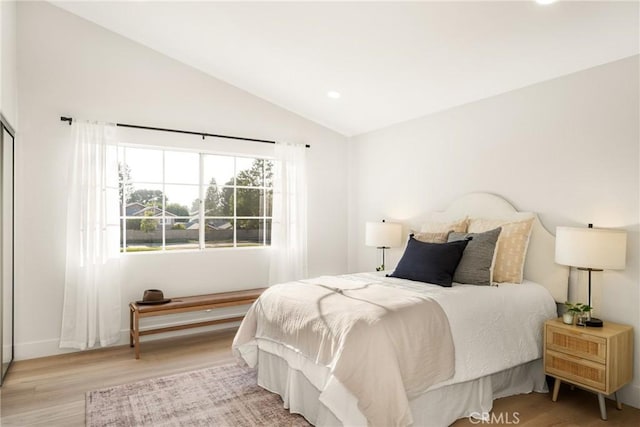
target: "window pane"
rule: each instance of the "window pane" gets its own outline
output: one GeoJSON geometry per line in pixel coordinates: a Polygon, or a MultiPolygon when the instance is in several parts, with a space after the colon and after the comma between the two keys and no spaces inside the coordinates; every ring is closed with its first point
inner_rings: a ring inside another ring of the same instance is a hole
{"type": "Polygon", "coordinates": [[[204,208],[206,216],[233,216],[233,208],[231,204],[231,200],[233,193],[233,187],[228,187],[224,188],[217,184],[216,180],[211,180],[208,185],[205,186],[204,191],[204,208]]]}
{"type": "Polygon", "coordinates": [[[199,249],[199,223],[197,218],[183,217],[175,217],[169,219],[165,229],[165,246],[166,250],[195,249],[199,249]]]}
{"type": "Polygon", "coordinates": [[[248,246],[263,245],[264,233],[264,220],[260,219],[237,219],[237,230],[236,234],[237,238],[237,246],[248,246]]]}
{"type": "Polygon", "coordinates": [[[166,203],[165,208],[167,217],[175,216],[187,216],[198,215],[199,205],[199,186],[195,185],[166,185],[165,188],[166,203]]]}
{"type": "Polygon", "coordinates": [[[237,197],[236,214],[238,216],[265,216],[264,205],[264,197],[265,191],[261,189],[236,188],[237,197]]]}
{"type": "Polygon", "coordinates": [[[165,151],[165,182],[169,184],[199,184],[199,153],[185,152],[165,151]]]}
{"type": "Polygon", "coordinates": [[[205,248],[233,247],[234,223],[233,219],[206,219],[205,238],[205,248]]]}
{"type": "Polygon", "coordinates": [[[265,244],[270,246],[271,242],[271,230],[272,220],[270,219],[266,219],[265,222],[264,235],[265,233],[265,244]]]}
{"type": "Polygon", "coordinates": [[[161,150],[132,148],[126,148],[124,162],[129,168],[129,181],[161,183],[163,178],[162,169],[163,163],[161,150]]]}
{"type": "Polygon", "coordinates": [[[266,190],[265,195],[266,193],[266,207],[265,216],[271,217],[272,216],[273,208],[273,191],[271,190],[266,190]]]}
{"type": "Polygon", "coordinates": [[[237,158],[236,163],[236,186],[246,186],[255,187],[264,185],[264,174],[263,167],[264,161],[263,159],[243,158],[237,158]]]}
{"type": "Polygon", "coordinates": [[[210,185],[214,181],[218,186],[229,185],[233,185],[234,169],[234,158],[229,156],[205,155],[203,160],[204,164],[204,185],[210,185]]]}
{"type": "Polygon", "coordinates": [[[126,241],[127,252],[162,250],[162,226],[159,219],[148,216],[144,216],[140,218],[126,220],[126,241]]]}
{"type": "Polygon", "coordinates": [[[215,192],[210,185],[205,191],[205,216],[234,216],[234,201],[235,187],[226,187],[218,188],[218,204],[214,203],[216,199],[215,192]],[[215,206],[219,206],[216,210],[215,206]]]}

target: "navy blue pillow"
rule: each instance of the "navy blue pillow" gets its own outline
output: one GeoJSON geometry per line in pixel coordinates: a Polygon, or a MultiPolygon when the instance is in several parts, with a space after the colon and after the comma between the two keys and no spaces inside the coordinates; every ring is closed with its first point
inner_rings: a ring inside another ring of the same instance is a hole
{"type": "Polygon", "coordinates": [[[467,245],[468,240],[464,240],[445,243],[429,243],[418,241],[411,235],[404,253],[395,270],[389,276],[440,285],[446,287],[451,287],[453,279],[453,275],[467,245]]]}

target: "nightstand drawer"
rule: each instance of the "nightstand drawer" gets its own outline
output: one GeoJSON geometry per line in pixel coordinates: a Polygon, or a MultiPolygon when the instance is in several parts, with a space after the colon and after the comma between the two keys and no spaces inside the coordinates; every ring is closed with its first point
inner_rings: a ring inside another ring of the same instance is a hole
{"type": "Polygon", "coordinates": [[[606,390],[606,367],[605,365],[587,360],[567,354],[558,352],[548,349],[545,356],[545,371],[551,375],[565,379],[577,384],[582,384],[600,390],[606,390]]]}
{"type": "Polygon", "coordinates": [[[606,363],[606,339],[585,333],[581,332],[578,328],[570,331],[549,325],[547,328],[546,341],[546,348],[550,350],[561,352],[600,363],[606,363]]]}

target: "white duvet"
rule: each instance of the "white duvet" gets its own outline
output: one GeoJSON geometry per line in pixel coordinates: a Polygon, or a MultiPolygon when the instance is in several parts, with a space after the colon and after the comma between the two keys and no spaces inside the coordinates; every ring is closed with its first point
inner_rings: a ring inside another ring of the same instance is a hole
{"type": "Polygon", "coordinates": [[[434,389],[447,384],[463,382],[489,375],[542,357],[543,341],[543,325],[545,321],[556,317],[556,305],[550,293],[542,285],[526,280],[519,284],[502,283],[497,286],[482,286],[454,284],[453,288],[448,288],[400,279],[388,278],[376,273],[363,273],[356,275],[365,277],[378,276],[379,280],[389,285],[409,289],[422,294],[427,294],[441,305],[448,318],[455,349],[455,374],[451,379],[430,387],[434,389]]]}
{"type": "MultiPolygon", "coordinates": [[[[400,279],[384,277],[382,273],[363,273],[346,276],[352,279],[376,282],[426,296],[438,303],[448,318],[455,351],[455,374],[451,378],[433,385],[424,391],[431,390],[450,384],[468,381],[507,369],[541,357],[542,353],[542,333],[544,321],[556,315],[555,303],[548,291],[539,284],[527,281],[521,284],[502,284],[493,287],[466,285],[458,285],[448,288],[400,279]]],[[[269,340],[258,339],[254,344],[263,351],[278,355],[287,361],[292,368],[300,370],[321,393],[321,401],[340,419],[348,422],[346,413],[354,409],[343,407],[346,400],[340,397],[347,391],[326,367],[317,365],[293,349],[269,340]]],[[[253,357],[246,353],[251,348],[245,348],[242,356],[246,360],[253,357]]]]}

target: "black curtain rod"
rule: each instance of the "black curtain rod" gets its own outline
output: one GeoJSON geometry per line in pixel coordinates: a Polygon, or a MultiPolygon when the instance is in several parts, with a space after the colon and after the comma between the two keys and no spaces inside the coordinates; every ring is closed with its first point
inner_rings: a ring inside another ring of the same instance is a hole
{"type": "MultiPolygon", "coordinates": [[[[200,132],[183,130],[147,126],[116,123],[116,126],[121,127],[167,132],[195,135],[201,136],[203,140],[207,137],[213,137],[237,140],[275,144],[277,141],[241,137],[200,132]]],[[[71,125],[74,118],[61,116],[60,121],[67,122],[71,125]]],[[[305,147],[310,149],[310,145],[306,144],[305,147]]]]}

